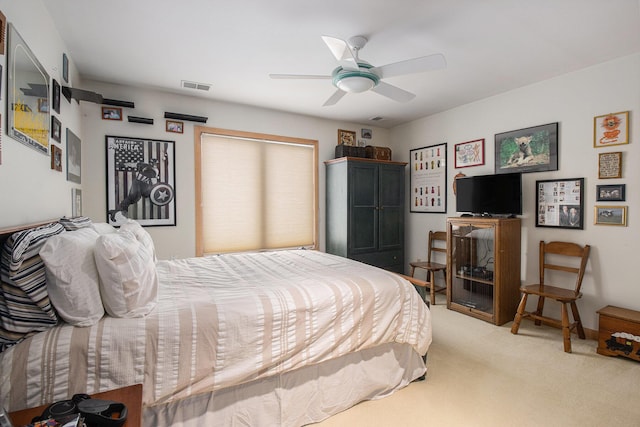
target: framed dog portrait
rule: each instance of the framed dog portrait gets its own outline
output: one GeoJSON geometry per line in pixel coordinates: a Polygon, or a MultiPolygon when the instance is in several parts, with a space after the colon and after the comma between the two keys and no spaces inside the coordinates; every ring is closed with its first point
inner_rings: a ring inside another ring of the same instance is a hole
{"type": "Polygon", "coordinates": [[[144,226],[176,226],[175,177],[175,141],[170,141],[114,136],[106,136],[107,178],[107,222],[117,227],[132,218],[144,226]]]}
{"type": "Polygon", "coordinates": [[[558,122],[501,133],[495,135],[495,174],[537,172],[558,170],[558,122]]]}

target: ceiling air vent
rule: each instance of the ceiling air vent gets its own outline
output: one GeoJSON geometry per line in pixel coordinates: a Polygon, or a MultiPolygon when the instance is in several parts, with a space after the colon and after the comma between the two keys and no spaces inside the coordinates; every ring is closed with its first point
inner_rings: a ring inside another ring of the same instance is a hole
{"type": "Polygon", "coordinates": [[[211,84],[208,84],[182,80],[181,85],[183,88],[194,89],[198,90],[209,91],[211,84]]]}
{"type": "Polygon", "coordinates": [[[379,121],[383,120],[383,117],[377,116],[371,118],[368,120],[373,121],[379,121]]]}

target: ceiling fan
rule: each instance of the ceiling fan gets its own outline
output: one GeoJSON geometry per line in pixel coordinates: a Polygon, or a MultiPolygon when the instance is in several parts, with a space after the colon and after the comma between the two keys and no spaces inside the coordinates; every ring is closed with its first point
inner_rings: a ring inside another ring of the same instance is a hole
{"type": "Polygon", "coordinates": [[[358,53],[366,44],[368,40],[363,36],[354,36],[345,41],[341,39],[329,36],[322,36],[323,40],[327,45],[339,64],[330,75],[305,75],[283,74],[269,74],[272,79],[331,79],[337,90],[322,106],[329,106],[334,105],[347,93],[360,93],[369,90],[399,102],[407,102],[414,98],[414,94],[382,81],[385,78],[445,68],[446,62],[443,54],[435,54],[397,62],[376,67],[358,57],[358,53]]]}

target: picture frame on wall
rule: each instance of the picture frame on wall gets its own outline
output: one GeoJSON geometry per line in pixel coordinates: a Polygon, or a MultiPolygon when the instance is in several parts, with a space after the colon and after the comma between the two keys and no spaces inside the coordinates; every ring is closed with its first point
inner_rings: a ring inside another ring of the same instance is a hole
{"type": "Polygon", "coordinates": [[[117,136],[106,136],[107,177],[107,223],[118,227],[129,219],[135,220],[144,226],[176,226],[175,173],[175,141],[160,140],[117,136]]]}
{"type": "Polygon", "coordinates": [[[619,184],[615,185],[596,185],[596,201],[626,201],[626,196],[625,192],[626,190],[626,184],[619,184]]]}
{"type": "Polygon", "coordinates": [[[627,226],[627,206],[596,205],[594,208],[594,225],[602,225],[627,226]]]}
{"type": "Polygon", "coordinates": [[[72,188],[72,217],[77,217],[82,216],[82,190],[77,188],[72,188]]]}
{"type": "Polygon", "coordinates": [[[594,141],[593,143],[595,148],[627,144],[629,143],[629,128],[628,124],[629,118],[629,111],[623,111],[594,117],[594,141]]]}
{"type": "Polygon", "coordinates": [[[66,84],[67,83],[69,82],[69,65],[68,58],[66,54],[67,53],[63,53],[62,60],[62,77],[66,84]]]}
{"type": "Polygon", "coordinates": [[[354,146],[357,144],[356,139],[356,132],[354,131],[345,130],[341,129],[338,129],[338,144],[342,144],[350,146],[354,146]]]}
{"type": "Polygon", "coordinates": [[[67,170],[67,180],[81,185],[81,141],[68,127],[66,130],[66,136],[67,170]]]}
{"type": "Polygon", "coordinates": [[[52,107],[55,112],[59,114],[60,114],[60,102],[61,88],[58,82],[54,79],[52,81],[52,107]]]}
{"type": "Polygon", "coordinates": [[[446,183],[447,173],[447,143],[446,143],[410,150],[410,211],[418,213],[446,213],[447,209],[447,187],[446,183]]]}
{"type": "Polygon", "coordinates": [[[7,23],[6,17],[0,10],[0,55],[4,55],[6,50],[5,47],[6,43],[5,38],[7,27],[6,23],[7,23]]]}
{"type": "Polygon", "coordinates": [[[116,107],[104,107],[103,105],[102,110],[102,119],[105,120],[117,120],[121,121],[122,119],[122,108],[116,107]]]}
{"type": "Polygon", "coordinates": [[[59,147],[55,145],[51,145],[51,169],[54,170],[61,172],[62,170],[62,151],[59,147]]]}
{"type": "Polygon", "coordinates": [[[461,168],[484,165],[485,163],[484,154],[485,148],[484,150],[485,140],[483,139],[476,139],[476,140],[460,143],[454,145],[454,168],[461,168]]]}
{"type": "Polygon", "coordinates": [[[61,136],[62,128],[60,120],[55,116],[53,114],[51,117],[51,138],[58,142],[61,142],[61,136]]]}
{"type": "Polygon", "coordinates": [[[536,227],[548,227],[574,229],[584,229],[584,178],[569,178],[571,179],[553,180],[536,180],[536,227]]]}
{"type": "Polygon", "coordinates": [[[605,153],[600,153],[598,157],[598,179],[613,179],[622,177],[622,152],[609,152],[605,153]]]}
{"type": "Polygon", "coordinates": [[[180,121],[166,120],[166,132],[177,133],[178,133],[182,134],[184,130],[184,123],[180,121]]]}
{"type": "Polygon", "coordinates": [[[495,174],[512,173],[522,173],[558,170],[558,122],[495,134],[495,174]]]}

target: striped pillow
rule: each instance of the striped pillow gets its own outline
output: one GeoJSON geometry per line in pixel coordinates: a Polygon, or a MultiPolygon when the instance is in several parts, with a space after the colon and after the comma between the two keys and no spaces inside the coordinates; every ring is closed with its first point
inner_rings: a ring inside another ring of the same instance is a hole
{"type": "Polygon", "coordinates": [[[93,221],[89,218],[84,216],[75,217],[71,218],[66,217],[60,218],[59,223],[62,224],[67,231],[72,231],[91,226],[93,221]]]}
{"type": "Polygon", "coordinates": [[[41,331],[55,325],[58,320],[54,309],[51,304],[46,287],[45,267],[39,253],[47,238],[65,231],[64,227],[56,222],[39,227],[14,233],[4,244],[0,260],[0,352],[24,338],[31,332],[41,331]]]}

